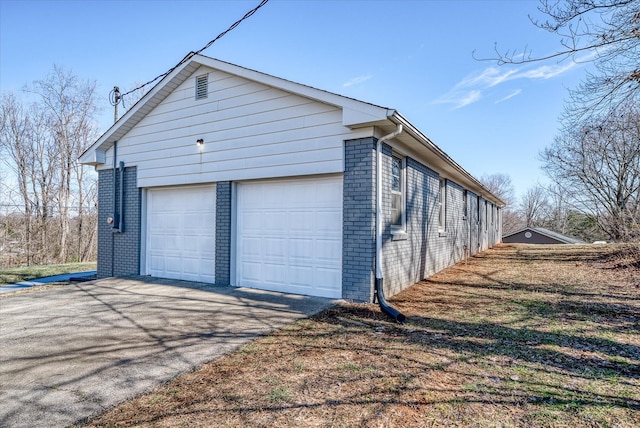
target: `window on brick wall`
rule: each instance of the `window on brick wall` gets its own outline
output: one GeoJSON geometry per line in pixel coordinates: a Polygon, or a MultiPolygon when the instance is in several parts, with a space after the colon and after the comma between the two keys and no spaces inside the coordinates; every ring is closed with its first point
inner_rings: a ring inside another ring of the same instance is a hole
{"type": "Polygon", "coordinates": [[[485,208],[485,231],[488,231],[489,221],[489,205],[487,201],[484,202],[485,208]]]}
{"type": "Polygon", "coordinates": [[[439,213],[438,222],[439,232],[445,232],[446,230],[446,179],[440,179],[439,184],[438,203],[439,213]]]}
{"type": "Polygon", "coordinates": [[[406,179],[405,174],[406,162],[406,158],[393,155],[392,157],[391,180],[391,208],[390,212],[391,216],[391,224],[394,229],[399,230],[404,230],[405,228],[406,217],[405,212],[405,199],[406,179]]]}
{"type": "Polygon", "coordinates": [[[491,225],[493,226],[495,223],[495,210],[493,204],[491,206],[491,225]]]}
{"type": "Polygon", "coordinates": [[[463,211],[462,216],[463,214],[463,219],[466,220],[468,216],[468,192],[465,188],[465,190],[463,190],[463,211]]]}

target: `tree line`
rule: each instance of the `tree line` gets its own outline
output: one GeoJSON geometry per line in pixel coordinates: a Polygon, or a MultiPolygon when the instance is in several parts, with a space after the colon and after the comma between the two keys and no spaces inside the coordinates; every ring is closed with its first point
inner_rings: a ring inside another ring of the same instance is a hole
{"type": "Polygon", "coordinates": [[[540,154],[542,169],[551,182],[548,186],[534,185],[517,202],[509,191],[510,179],[499,174],[484,177],[484,183],[511,204],[505,211],[504,232],[523,226],[542,226],[589,241],[599,238],[613,241],[640,242],[640,0],[541,0],[538,7],[543,19],[531,18],[532,23],[540,29],[558,36],[560,47],[554,54],[536,57],[530,50],[501,52],[496,48],[496,58],[488,58],[500,64],[523,64],[542,61],[567,61],[590,62],[593,66],[577,87],[569,90],[564,112],[560,118],[561,130],[554,140],[540,154]]]}
{"type": "Polygon", "coordinates": [[[0,218],[0,266],[43,264],[96,260],[97,193],[97,177],[92,168],[77,164],[78,156],[97,138],[96,113],[96,81],[82,80],[64,67],[56,66],[44,79],[35,81],[25,87],[21,94],[10,92],[2,94],[0,101],[0,218]]]}

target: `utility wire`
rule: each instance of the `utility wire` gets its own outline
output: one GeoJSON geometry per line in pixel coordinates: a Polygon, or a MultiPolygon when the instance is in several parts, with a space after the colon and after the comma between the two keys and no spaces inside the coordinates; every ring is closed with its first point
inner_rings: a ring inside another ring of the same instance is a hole
{"type": "Polygon", "coordinates": [[[188,61],[189,59],[207,49],[218,40],[237,27],[242,22],[250,17],[268,2],[270,0],[262,0],[258,6],[248,12],[242,17],[221,33],[199,50],[194,52],[193,51],[188,54],[176,65],[164,73],[159,75],[153,79],[131,90],[120,95],[120,99],[123,100],[124,96],[128,95],[168,75],[181,65],[188,61]]]}

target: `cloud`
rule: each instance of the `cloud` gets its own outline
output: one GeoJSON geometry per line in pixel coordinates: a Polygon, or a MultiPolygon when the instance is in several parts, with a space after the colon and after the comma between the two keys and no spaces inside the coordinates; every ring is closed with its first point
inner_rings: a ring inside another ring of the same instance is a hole
{"type": "MultiPolygon", "coordinates": [[[[501,67],[493,66],[471,73],[455,84],[451,90],[436,100],[434,103],[441,104],[452,104],[456,109],[464,107],[476,102],[483,98],[483,94],[489,89],[505,83],[520,80],[544,80],[556,77],[567,72],[575,67],[578,63],[572,61],[561,64],[551,65],[541,65],[529,68],[525,65],[509,68],[505,66],[501,67]]],[[[509,95],[495,102],[497,103],[505,101],[521,93],[521,88],[514,91],[509,95]]]]}
{"type": "Polygon", "coordinates": [[[518,95],[523,91],[521,89],[517,89],[508,95],[497,101],[494,103],[496,104],[500,103],[518,95]]]}
{"type": "Polygon", "coordinates": [[[501,69],[497,67],[490,67],[478,73],[474,73],[466,77],[453,88],[460,88],[480,86],[483,87],[493,87],[509,79],[512,75],[516,73],[516,70],[511,70],[501,69]]]}
{"type": "Polygon", "coordinates": [[[365,75],[358,76],[356,77],[351,79],[343,84],[342,86],[346,88],[355,85],[360,84],[372,78],[373,77],[370,73],[365,75]]]}
{"type": "Polygon", "coordinates": [[[477,102],[481,97],[481,92],[477,90],[472,90],[464,97],[459,99],[457,104],[454,108],[461,108],[470,104],[477,102]]]}
{"type": "Polygon", "coordinates": [[[456,109],[461,108],[476,102],[481,99],[481,91],[477,90],[473,90],[469,91],[453,91],[438,99],[433,103],[440,104],[453,104],[455,110],[456,109]]]}
{"type": "Polygon", "coordinates": [[[578,64],[574,62],[569,62],[563,65],[548,66],[544,65],[539,67],[516,74],[514,78],[544,79],[547,79],[555,77],[564,73],[572,69],[572,68],[578,64]]]}

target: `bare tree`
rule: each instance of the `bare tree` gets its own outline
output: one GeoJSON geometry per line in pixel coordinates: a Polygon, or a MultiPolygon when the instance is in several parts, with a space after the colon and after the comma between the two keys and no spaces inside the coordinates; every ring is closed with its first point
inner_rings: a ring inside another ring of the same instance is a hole
{"type": "Polygon", "coordinates": [[[496,57],[486,59],[494,61],[501,65],[508,64],[520,64],[539,61],[554,60],[572,60],[580,62],[588,61],[593,63],[596,71],[589,74],[580,86],[570,92],[570,102],[567,106],[567,116],[576,121],[595,113],[607,112],[616,109],[618,105],[640,97],[640,0],[540,0],[538,10],[545,16],[544,20],[530,18],[534,25],[541,29],[558,35],[560,39],[560,48],[552,54],[536,56],[528,48],[523,51],[511,50],[502,53],[496,48],[496,57]]]}
{"type": "Polygon", "coordinates": [[[534,227],[543,225],[544,219],[547,217],[549,205],[545,188],[540,185],[535,185],[535,186],[527,190],[527,192],[522,196],[519,209],[520,213],[524,220],[526,226],[534,227]]]}
{"type": "Polygon", "coordinates": [[[575,128],[567,128],[541,155],[544,171],[553,180],[576,209],[595,218],[602,229],[614,240],[634,240],[640,236],[640,111],[634,104],[625,104],[600,121],[590,120],[575,128]]]}
{"type": "Polygon", "coordinates": [[[502,229],[505,234],[515,231],[523,227],[523,222],[521,217],[515,208],[515,190],[509,175],[502,173],[496,173],[492,174],[485,174],[480,178],[480,182],[495,195],[505,202],[506,204],[502,211],[502,229]]]}
{"type": "Polygon", "coordinates": [[[573,233],[571,233],[570,228],[569,219],[572,208],[563,189],[556,185],[553,184],[545,187],[546,198],[548,203],[548,211],[545,219],[544,220],[544,226],[549,229],[564,234],[571,234],[571,236],[577,236],[573,233]]]}
{"type": "Polygon", "coordinates": [[[57,66],[46,79],[34,82],[27,90],[36,95],[36,101],[27,108],[13,93],[3,94],[0,103],[0,162],[7,167],[8,180],[16,183],[18,192],[7,189],[6,198],[14,198],[15,202],[4,202],[7,208],[15,204],[21,208],[21,221],[16,220],[15,211],[6,210],[7,225],[11,215],[11,224],[22,225],[17,253],[26,255],[21,262],[34,263],[66,262],[70,257],[74,260],[84,260],[94,256],[96,218],[95,214],[96,196],[95,185],[96,177],[85,167],[77,164],[76,160],[80,154],[98,135],[92,118],[95,112],[95,83],[81,81],[71,73],[57,66]]]}
{"type": "MultiPolygon", "coordinates": [[[[57,201],[58,205],[60,224],[60,233],[58,253],[58,260],[67,261],[67,242],[70,230],[70,209],[72,201],[72,187],[75,175],[75,183],[78,187],[83,185],[83,181],[77,179],[77,173],[82,170],[75,167],[76,160],[88,144],[88,140],[95,136],[92,124],[96,109],[96,81],[81,81],[77,76],[61,67],[56,65],[53,70],[45,79],[36,81],[26,90],[39,96],[40,101],[46,108],[49,115],[49,124],[51,135],[57,144],[59,152],[58,157],[59,184],[57,201]]],[[[83,194],[81,186],[79,193],[83,194]]]]}
{"type": "Polygon", "coordinates": [[[0,129],[0,148],[3,154],[2,159],[5,166],[14,172],[22,202],[23,211],[25,218],[25,251],[27,264],[31,264],[31,222],[33,206],[29,190],[30,184],[27,172],[33,163],[33,153],[30,146],[30,123],[23,106],[12,92],[2,97],[0,118],[3,120],[0,129]]]}
{"type": "Polygon", "coordinates": [[[509,206],[515,202],[515,191],[509,175],[502,173],[495,173],[493,174],[485,174],[480,178],[480,182],[491,192],[502,200],[509,206]]]}
{"type": "Polygon", "coordinates": [[[48,112],[37,104],[32,104],[27,112],[30,123],[29,141],[25,143],[31,148],[33,156],[30,163],[22,173],[26,175],[31,185],[31,194],[35,227],[33,233],[37,246],[34,250],[34,254],[38,254],[38,263],[49,263],[55,261],[50,249],[52,244],[51,233],[51,223],[55,221],[54,210],[55,200],[59,185],[57,181],[57,173],[59,148],[50,137],[48,112]]]}

